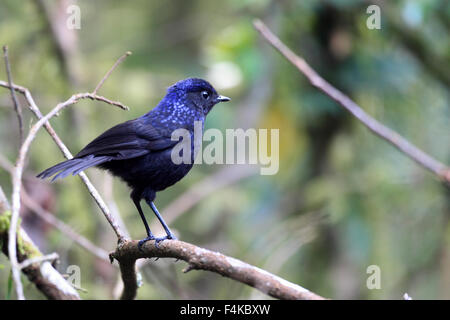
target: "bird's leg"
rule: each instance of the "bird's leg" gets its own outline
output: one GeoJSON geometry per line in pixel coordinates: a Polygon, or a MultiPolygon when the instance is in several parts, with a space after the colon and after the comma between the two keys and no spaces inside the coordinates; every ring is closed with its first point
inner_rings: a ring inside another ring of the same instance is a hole
{"type": "Polygon", "coordinates": [[[156,240],[156,245],[158,245],[158,243],[167,239],[177,240],[175,239],[177,239],[171,231],[167,225],[159,212],[153,202],[153,201],[146,200],[147,203],[151,208],[163,227],[167,235],[164,237],[154,239],[156,240]]]}
{"type": "Polygon", "coordinates": [[[140,250],[142,246],[145,242],[146,242],[150,240],[154,240],[156,239],[154,235],[152,233],[149,227],[141,207],[139,198],[132,195],[131,197],[138,211],[143,222],[147,233],[147,237],[146,238],[139,241],[138,246],[140,250]]]}

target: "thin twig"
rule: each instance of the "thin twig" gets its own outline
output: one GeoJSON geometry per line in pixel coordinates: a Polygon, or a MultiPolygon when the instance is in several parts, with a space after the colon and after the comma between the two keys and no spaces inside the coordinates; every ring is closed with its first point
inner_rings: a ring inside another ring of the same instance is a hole
{"type": "Polygon", "coordinates": [[[133,53],[130,51],[128,51],[120,57],[114,64],[111,68],[104,76],[98,84],[92,93],[94,96],[103,85],[104,83],[110,75],[121,62],[127,57],[133,53]]]}
{"type": "Polygon", "coordinates": [[[107,251],[99,247],[94,244],[89,240],[75,231],[68,225],[43,208],[35,201],[23,190],[22,193],[21,198],[25,206],[32,210],[36,215],[57,229],[62,233],[72,240],[77,244],[88,251],[98,258],[105,261],[109,261],[107,251]]]}
{"type": "MultiPolygon", "coordinates": [[[[42,264],[31,264],[23,268],[22,271],[36,286],[44,295],[50,299],[80,299],[80,298],[76,291],[63,279],[62,275],[47,262],[43,262],[42,264]]],[[[18,260],[22,262],[28,259],[34,259],[42,256],[42,254],[22,228],[18,228],[18,233],[17,235],[20,240],[22,250],[18,254],[18,260]]],[[[0,216],[4,214],[5,211],[10,210],[7,200],[3,193],[1,186],[0,188],[0,216]]],[[[8,230],[1,232],[0,230],[0,241],[6,243],[9,241],[8,230]]],[[[1,250],[8,256],[8,248],[5,246],[1,246],[1,250]]]]}
{"type": "Polygon", "coordinates": [[[10,87],[11,97],[14,105],[14,109],[18,119],[19,128],[20,140],[20,144],[22,144],[24,135],[23,122],[22,111],[21,106],[17,98],[15,91],[12,87],[13,80],[8,55],[8,46],[4,44],[3,48],[4,58],[8,82],[10,87]]]}
{"type": "Polygon", "coordinates": [[[263,22],[259,20],[254,20],[254,26],[267,41],[276,49],[292,64],[302,73],[303,73],[312,85],[322,91],[348,111],[367,127],[371,131],[391,144],[423,167],[434,173],[438,178],[447,183],[450,183],[450,168],[422,151],[396,132],[380,123],[369,115],[356,103],[321,77],[315,70],[310,67],[304,59],[297,55],[290,49],[274,34],[273,34],[263,22]]]}
{"type": "MultiPolygon", "coordinates": [[[[86,99],[94,100],[103,102],[112,105],[116,106],[128,112],[129,107],[125,105],[118,101],[111,100],[103,96],[91,93],[80,93],[73,96],[80,96],[77,100],[86,99]]],[[[14,90],[19,92],[25,96],[27,100],[30,105],[31,110],[36,114],[36,110],[39,110],[31,95],[31,94],[27,88],[17,85],[13,84],[12,87],[14,90]]],[[[0,87],[11,88],[11,87],[7,82],[0,80],[0,87]]]]}
{"type": "Polygon", "coordinates": [[[56,253],[52,253],[47,255],[31,258],[27,259],[23,261],[19,264],[19,268],[22,269],[26,268],[33,264],[37,263],[41,263],[47,261],[48,261],[52,262],[59,259],[59,255],[56,253]]]}
{"type": "Polygon", "coordinates": [[[138,247],[138,241],[127,241],[118,246],[115,252],[110,254],[111,259],[117,259],[120,266],[125,287],[123,292],[122,299],[132,299],[136,296],[137,285],[135,267],[136,260],[142,258],[173,258],[186,261],[188,265],[184,272],[192,270],[204,270],[213,272],[253,287],[270,296],[280,299],[294,299],[319,300],[324,298],[298,285],[283,279],[266,271],[241,261],[188,243],[176,240],[162,242],[156,247],[154,241],[150,241],[143,245],[141,250],[138,247]]]}

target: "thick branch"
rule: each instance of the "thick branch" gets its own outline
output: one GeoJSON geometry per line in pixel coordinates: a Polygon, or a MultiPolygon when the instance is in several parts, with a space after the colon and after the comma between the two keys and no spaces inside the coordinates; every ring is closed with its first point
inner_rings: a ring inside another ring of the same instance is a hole
{"type": "Polygon", "coordinates": [[[254,20],[254,26],[267,41],[276,49],[292,64],[302,73],[303,73],[312,85],[320,90],[334,100],[354,116],[367,127],[371,131],[391,144],[412,159],[418,164],[432,172],[445,182],[450,184],[450,168],[422,151],[396,132],[380,123],[369,115],[358,105],[347,96],[334,87],[320,76],[315,70],[311,68],[305,60],[297,55],[289,48],[274,34],[273,34],[263,22],[259,20],[254,20]]]}
{"type": "Polygon", "coordinates": [[[137,289],[137,282],[135,270],[135,260],[142,258],[173,258],[185,261],[189,264],[184,272],[192,270],[204,270],[213,272],[248,285],[274,298],[285,299],[320,300],[324,298],[300,286],[283,279],[266,271],[231,257],[184,242],[175,240],[161,242],[156,248],[154,241],[150,241],[144,244],[141,251],[138,247],[138,241],[126,241],[118,245],[116,251],[110,254],[111,260],[115,259],[119,262],[125,287],[122,299],[134,299],[137,289]]]}

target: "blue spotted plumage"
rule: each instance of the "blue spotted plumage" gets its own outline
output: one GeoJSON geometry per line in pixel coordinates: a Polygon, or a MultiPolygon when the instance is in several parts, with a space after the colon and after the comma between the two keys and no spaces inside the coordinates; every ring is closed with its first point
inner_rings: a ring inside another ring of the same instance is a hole
{"type": "MultiPolygon", "coordinates": [[[[205,118],[215,104],[231,100],[226,97],[218,95],[215,89],[205,80],[194,78],[189,78],[180,81],[168,88],[166,95],[153,110],[136,119],[119,124],[108,130],[95,139],[84,148],[72,159],[58,164],[40,173],[37,177],[44,178],[54,176],[53,180],[71,175],[75,175],[88,168],[94,166],[107,170],[127,183],[132,190],[131,197],[144,223],[147,233],[147,238],[141,241],[140,245],[149,240],[156,240],[156,243],[165,239],[175,239],[153,203],[157,192],[163,190],[177,182],[185,176],[192,167],[194,155],[191,151],[191,163],[175,164],[171,158],[172,149],[178,142],[171,139],[173,132],[178,129],[187,129],[193,136],[195,121],[201,121],[202,133],[205,118]],[[144,199],[151,208],[165,229],[167,236],[160,238],[155,238],[149,228],[140,205],[140,199],[144,199]]],[[[192,152],[194,140],[192,139],[192,152]]]]}

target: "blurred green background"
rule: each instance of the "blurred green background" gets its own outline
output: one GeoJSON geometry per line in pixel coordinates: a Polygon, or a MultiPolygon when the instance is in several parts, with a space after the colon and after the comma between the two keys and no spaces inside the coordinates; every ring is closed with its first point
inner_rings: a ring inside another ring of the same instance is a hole
{"type": "MultiPolygon", "coordinates": [[[[253,18],[261,18],[296,52],[303,56],[322,76],[351,97],[369,113],[442,162],[450,163],[450,116],[449,95],[450,73],[450,3],[445,0],[413,1],[376,1],[382,8],[380,30],[369,30],[366,25],[368,1],[333,0],[325,1],[276,0],[184,1],[25,1],[3,0],[0,4],[0,45],[8,44],[14,82],[30,89],[43,114],[74,93],[91,91],[117,58],[128,50],[134,52],[113,73],[99,93],[130,106],[131,110],[126,112],[98,102],[83,101],[51,121],[54,128],[73,153],[106,129],[120,122],[140,116],[155,106],[169,85],[181,79],[194,76],[209,79],[221,94],[232,97],[232,102],[216,106],[207,119],[208,128],[280,128],[280,171],[274,176],[262,176],[247,166],[198,165],[178,184],[158,194],[156,203],[180,239],[244,260],[329,298],[354,299],[401,299],[405,292],[417,299],[450,299],[450,191],[431,174],[373,134],[326,96],[314,89],[298,71],[262,40],[252,26],[253,18]],[[68,6],[74,3],[81,8],[81,30],[70,30],[65,27],[68,6]],[[381,289],[369,290],[366,285],[369,265],[378,265],[381,271],[381,289]],[[189,209],[187,199],[196,200],[189,209]]],[[[71,177],[53,184],[37,181],[33,175],[62,160],[62,155],[46,132],[41,130],[30,151],[25,180],[26,190],[38,203],[103,249],[110,251],[117,245],[113,232],[78,178],[71,177]]],[[[138,299],[239,299],[268,298],[255,290],[212,273],[194,271],[183,275],[184,261],[151,260],[142,270],[144,284],[139,290],[138,299]]],[[[69,265],[79,265],[81,272],[81,297],[87,299],[113,299],[118,281],[118,270],[79,246],[59,231],[42,222],[31,210],[21,210],[22,224],[44,253],[57,252],[61,257],[58,269],[64,274],[69,265]]],[[[110,205],[118,209],[134,240],[142,238],[145,232],[125,185],[95,168],[86,171],[110,205]]],[[[19,141],[18,127],[8,90],[0,87],[0,155],[11,162],[16,160],[19,141]]],[[[0,299],[8,297],[9,262],[2,254],[0,258],[0,299]]],[[[11,185],[9,173],[0,167],[0,185],[10,197],[11,185]]],[[[24,278],[26,297],[37,299],[45,298],[24,278]]],[[[35,120],[21,96],[26,130],[35,120]]],[[[0,80],[7,80],[3,60],[0,66],[0,80]]],[[[146,208],[147,217],[156,222],[150,210],[146,208]]]]}

